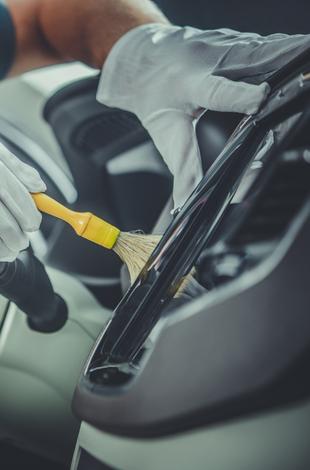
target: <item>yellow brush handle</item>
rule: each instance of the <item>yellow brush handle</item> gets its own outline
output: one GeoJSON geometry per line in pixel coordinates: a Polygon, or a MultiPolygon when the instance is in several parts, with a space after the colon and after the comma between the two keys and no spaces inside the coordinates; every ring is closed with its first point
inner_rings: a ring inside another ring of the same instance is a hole
{"type": "Polygon", "coordinates": [[[92,216],[92,213],[81,213],[72,211],[50,197],[45,194],[41,193],[37,193],[35,194],[31,194],[37,207],[40,211],[55,217],[64,221],[71,225],[78,235],[82,235],[86,228],[92,216]]]}

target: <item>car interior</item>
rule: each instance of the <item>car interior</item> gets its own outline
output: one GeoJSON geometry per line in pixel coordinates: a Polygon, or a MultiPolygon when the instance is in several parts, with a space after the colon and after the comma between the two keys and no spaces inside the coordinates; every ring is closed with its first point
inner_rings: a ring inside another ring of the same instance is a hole
{"type": "MultiPolygon", "coordinates": [[[[44,215],[41,231],[31,236],[31,247],[14,266],[15,272],[0,269],[0,460],[2,469],[104,470],[245,469],[307,469],[310,464],[308,438],[310,429],[309,372],[310,322],[309,318],[310,146],[309,138],[310,56],[309,51],[269,78],[272,94],[256,116],[248,118],[238,114],[205,111],[196,128],[205,177],[179,212],[172,213],[172,177],[148,134],[134,115],[96,102],[99,73],[79,64],[58,65],[3,82],[0,86],[0,141],[39,171],[47,185],[48,194],[75,211],[90,211],[124,230],[164,235],[135,284],[130,285],[127,271],[115,254],[78,237],[62,222],[44,215]],[[190,278],[180,296],[174,297],[184,278],[190,278]]],[[[222,27],[268,34],[275,32],[307,33],[309,5],[303,0],[295,2],[228,2],[160,0],[158,4],[175,23],[209,29],[222,27]]]]}

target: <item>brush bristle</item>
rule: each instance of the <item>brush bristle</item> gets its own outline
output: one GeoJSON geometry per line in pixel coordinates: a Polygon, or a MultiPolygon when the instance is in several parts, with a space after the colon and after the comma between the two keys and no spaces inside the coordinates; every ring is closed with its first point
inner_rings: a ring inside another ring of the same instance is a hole
{"type": "Polygon", "coordinates": [[[135,233],[127,233],[121,232],[113,249],[121,259],[127,266],[129,271],[131,283],[133,284],[158,244],[162,237],[159,235],[146,235],[135,233]]]}
{"type": "MultiPolygon", "coordinates": [[[[113,250],[127,266],[129,272],[131,284],[135,282],[154,250],[163,236],[157,235],[146,235],[135,233],[121,232],[113,249],[113,250]]],[[[177,292],[175,297],[179,297],[190,281],[194,271],[189,275],[183,279],[177,292]]]]}

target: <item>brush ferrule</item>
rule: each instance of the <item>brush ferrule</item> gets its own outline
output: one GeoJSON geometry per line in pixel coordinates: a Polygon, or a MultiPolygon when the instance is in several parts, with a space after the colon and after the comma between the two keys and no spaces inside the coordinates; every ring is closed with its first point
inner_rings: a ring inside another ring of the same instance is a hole
{"type": "Polygon", "coordinates": [[[114,246],[120,234],[120,230],[107,222],[93,215],[92,215],[89,221],[87,226],[83,232],[81,236],[95,243],[108,249],[112,249],[114,246]]]}
{"type": "Polygon", "coordinates": [[[106,227],[105,232],[106,233],[102,234],[102,238],[100,244],[106,248],[109,249],[113,249],[118,239],[121,231],[112,225],[106,224],[110,226],[106,227]]]}

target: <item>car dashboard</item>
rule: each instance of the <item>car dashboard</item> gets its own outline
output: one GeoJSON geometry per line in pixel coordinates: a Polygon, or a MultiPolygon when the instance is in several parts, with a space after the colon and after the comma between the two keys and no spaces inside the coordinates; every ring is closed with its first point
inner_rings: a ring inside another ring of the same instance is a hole
{"type": "MultiPolygon", "coordinates": [[[[185,205],[179,211],[135,283],[121,301],[92,351],[75,392],[74,410],[81,419],[98,429],[109,434],[131,438],[158,438],[221,423],[309,398],[309,382],[306,371],[309,358],[310,333],[308,280],[309,276],[310,195],[309,110],[310,88],[309,59],[303,57],[270,79],[272,93],[256,115],[242,120],[221,153],[185,205]],[[185,277],[192,274],[194,278],[178,299],[174,298],[185,277]]],[[[198,126],[197,137],[208,121],[203,117],[198,126]]]]}

